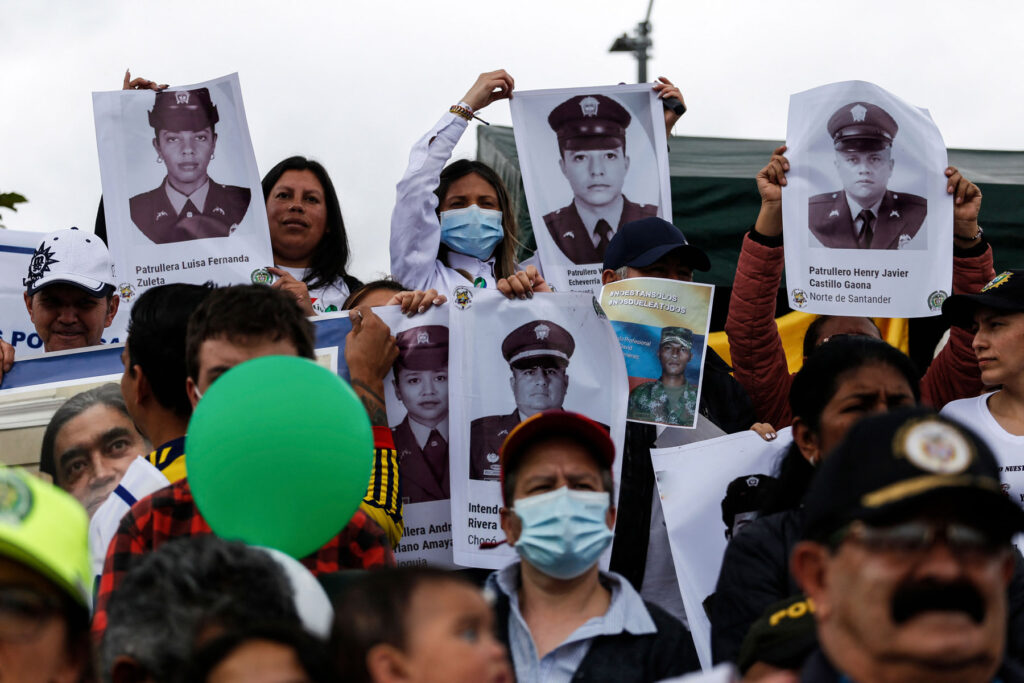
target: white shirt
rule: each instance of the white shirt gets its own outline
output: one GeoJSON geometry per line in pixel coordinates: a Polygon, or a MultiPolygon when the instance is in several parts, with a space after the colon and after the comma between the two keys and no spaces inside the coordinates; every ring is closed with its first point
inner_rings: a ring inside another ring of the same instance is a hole
{"type": "Polygon", "coordinates": [[[858,217],[859,213],[865,208],[872,212],[876,223],[879,215],[880,204],[884,198],[884,194],[876,203],[869,207],[863,207],[859,204],[847,193],[845,197],[853,217],[858,236],[863,233],[864,221],[858,217]]]}
{"type": "Polygon", "coordinates": [[[484,261],[452,251],[448,252],[448,264],[439,259],[441,229],[436,210],[439,202],[433,190],[438,186],[440,173],[450,158],[453,150],[468,125],[467,120],[447,112],[435,126],[415,143],[410,153],[408,168],[396,188],[397,196],[391,222],[390,255],[392,276],[408,290],[436,289],[451,299],[455,286],[472,286],[475,279],[481,276],[489,289],[495,288],[494,257],[484,261]],[[468,280],[458,270],[466,271],[472,279],[468,280]]]}
{"type": "Polygon", "coordinates": [[[447,443],[449,440],[449,427],[447,417],[443,420],[435,427],[428,427],[418,422],[409,414],[409,425],[416,441],[421,450],[424,448],[431,432],[435,428],[447,443]]]}
{"type": "Polygon", "coordinates": [[[210,183],[209,178],[207,181],[190,195],[185,195],[174,188],[169,181],[165,184],[165,189],[168,199],[178,215],[180,214],[189,199],[201,214],[204,211],[206,199],[208,194],[210,183]]]}
{"type": "Polygon", "coordinates": [[[601,211],[594,211],[574,200],[574,204],[583,224],[595,246],[599,244],[601,237],[595,233],[597,224],[602,219],[606,221],[614,234],[620,223],[624,206],[624,197],[620,194],[615,201],[603,207],[601,211]]]}
{"type": "MultiPolygon", "coordinates": [[[[343,279],[339,277],[335,282],[324,287],[308,289],[314,311],[318,314],[340,311],[350,293],[349,288],[343,279]]],[[[309,268],[298,268],[276,265],[274,266],[287,272],[297,280],[302,281],[309,275],[309,268]]]]}
{"type": "Polygon", "coordinates": [[[941,415],[956,420],[981,435],[993,452],[999,465],[1005,492],[1016,503],[1024,506],[1024,435],[1015,435],[1008,432],[995,420],[988,407],[988,400],[996,391],[981,396],[957,400],[949,403],[939,411],[941,415]]]}

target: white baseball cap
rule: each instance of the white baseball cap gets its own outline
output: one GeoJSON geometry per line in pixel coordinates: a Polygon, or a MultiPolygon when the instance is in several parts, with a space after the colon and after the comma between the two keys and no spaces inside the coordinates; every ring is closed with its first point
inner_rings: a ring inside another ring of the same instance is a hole
{"type": "Polygon", "coordinates": [[[48,234],[34,252],[30,262],[27,276],[23,281],[30,296],[48,285],[61,283],[75,286],[97,297],[107,295],[114,287],[110,255],[103,241],[93,233],[81,231],[74,227],[48,234]]]}

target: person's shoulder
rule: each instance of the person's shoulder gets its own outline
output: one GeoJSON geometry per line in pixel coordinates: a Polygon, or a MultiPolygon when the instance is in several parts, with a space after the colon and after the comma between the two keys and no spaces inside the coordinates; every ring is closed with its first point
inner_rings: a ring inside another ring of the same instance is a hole
{"type": "Polygon", "coordinates": [[[945,404],[939,412],[942,416],[954,418],[961,421],[973,419],[977,417],[979,410],[987,409],[987,399],[991,394],[987,393],[980,396],[963,398],[951,401],[945,404]]]}
{"type": "Polygon", "coordinates": [[[927,200],[923,197],[909,193],[887,190],[886,195],[894,202],[906,206],[920,207],[925,208],[927,205],[927,200]]]}
{"type": "Polygon", "coordinates": [[[658,206],[651,204],[644,204],[633,202],[623,195],[624,207],[623,211],[624,221],[635,220],[642,218],[654,216],[658,214],[658,206]],[[629,218],[625,218],[628,214],[629,218]]]}
{"type": "Polygon", "coordinates": [[[569,218],[574,213],[572,210],[573,204],[572,203],[544,215],[543,219],[546,224],[559,223],[563,222],[569,218]]]}
{"type": "Polygon", "coordinates": [[[218,193],[232,199],[248,201],[251,196],[251,189],[247,187],[229,185],[221,184],[211,180],[211,186],[218,193]]]}
{"type": "Polygon", "coordinates": [[[129,200],[130,205],[137,205],[152,201],[163,191],[163,184],[162,184],[151,190],[132,196],[129,200]]]}
{"type": "Polygon", "coordinates": [[[640,397],[649,395],[655,391],[661,384],[660,379],[642,383],[634,388],[630,393],[630,397],[640,397]]]}
{"type": "Polygon", "coordinates": [[[845,199],[844,195],[844,191],[833,191],[811,196],[808,201],[809,205],[815,205],[839,203],[845,199]]]}

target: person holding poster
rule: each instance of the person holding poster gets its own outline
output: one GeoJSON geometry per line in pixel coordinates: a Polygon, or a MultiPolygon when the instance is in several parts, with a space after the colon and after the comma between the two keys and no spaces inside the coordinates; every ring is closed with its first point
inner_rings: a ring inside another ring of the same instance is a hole
{"type": "Polygon", "coordinates": [[[910,245],[927,216],[927,203],[924,198],[913,194],[888,190],[887,185],[893,170],[892,145],[898,130],[897,122],[882,107],[866,102],[853,102],[839,107],[826,124],[835,149],[835,166],[843,185],[843,190],[812,196],[809,201],[809,228],[823,247],[851,249],[897,249],[910,245]]]}
{"type": "MultiPolygon", "coordinates": [[[[781,429],[793,423],[793,415],[787,402],[794,377],[789,370],[775,318],[775,305],[784,267],[782,189],[788,184],[787,175],[790,169],[786,145],[774,150],[768,163],[757,175],[756,180],[761,199],[761,207],[754,226],[743,239],[725,326],[736,378],[748,392],[759,419],[781,429]]],[[[995,276],[992,251],[978,224],[982,198],[979,188],[953,167],[948,166],[946,192],[954,197],[953,292],[957,293],[976,293],[995,276]]],[[[930,364],[921,382],[922,402],[939,408],[954,399],[977,395],[983,390],[968,331],[954,327],[949,342],[930,364]]],[[[826,339],[842,334],[851,334],[882,338],[878,328],[869,317],[824,315],[817,318],[807,330],[803,346],[805,358],[826,339]]]]}
{"type": "Polygon", "coordinates": [[[402,330],[395,337],[398,353],[394,366],[394,385],[396,396],[408,412],[403,420],[391,430],[399,461],[403,501],[410,503],[450,499],[448,448],[449,435],[448,422],[448,328],[441,325],[429,325],[402,330]]]}
{"type": "Polygon", "coordinates": [[[658,380],[639,385],[630,393],[629,414],[632,419],[688,426],[692,425],[697,403],[697,387],[688,382],[685,375],[686,367],[692,357],[693,335],[691,330],[681,327],[666,327],[662,329],[658,353],[663,375],[658,380]]]}
{"type": "Polygon", "coordinates": [[[535,414],[511,431],[501,450],[502,491],[501,526],[507,541],[519,555],[519,560],[488,576],[487,586],[495,596],[498,630],[508,647],[518,681],[578,680],[657,681],[698,669],[699,663],[691,636],[680,622],[656,605],[645,601],[623,576],[598,569],[599,558],[611,542],[615,515],[612,474],[615,447],[605,428],[581,414],[555,410],[535,414]]]}
{"type": "Polygon", "coordinates": [[[161,244],[207,238],[228,236],[243,219],[250,203],[251,192],[250,188],[224,185],[211,180],[207,173],[208,166],[214,155],[217,138],[215,127],[219,119],[217,108],[212,102],[208,87],[191,90],[156,92],[153,108],[149,113],[149,122],[154,130],[153,146],[157,154],[157,162],[166,165],[167,175],[159,187],[130,198],[130,215],[135,226],[154,243],[161,244]]]}

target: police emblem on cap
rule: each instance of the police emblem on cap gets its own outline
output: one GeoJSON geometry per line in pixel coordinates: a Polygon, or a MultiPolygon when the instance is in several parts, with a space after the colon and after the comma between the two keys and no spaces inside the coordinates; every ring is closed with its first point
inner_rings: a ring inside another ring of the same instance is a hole
{"type": "Polygon", "coordinates": [[[185,105],[189,104],[189,100],[190,94],[188,91],[180,91],[175,93],[176,103],[185,105]]]}
{"type": "Polygon", "coordinates": [[[550,331],[550,327],[542,323],[538,325],[534,328],[535,335],[538,340],[545,340],[548,338],[550,331]]]}
{"type": "Polygon", "coordinates": [[[8,524],[19,524],[28,515],[32,508],[32,494],[27,484],[18,476],[10,471],[0,472],[0,522],[8,524]]]}
{"type": "Polygon", "coordinates": [[[599,106],[599,102],[596,98],[589,96],[582,99],[579,104],[580,104],[581,110],[584,117],[593,117],[597,115],[599,106]]]}
{"type": "Polygon", "coordinates": [[[807,303],[807,299],[806,294],[802,289],[797,289],[792,291],[791,297],[794,304],[796,306],[799,308],[804,308],[807,303]]]}
{"type": "Polygon", "coordinates": [[[893,452],[898,455],[902,454],[914,465],[920,469],[938,474],[956,474],[964,471],[970,464],[974,456],[973,449],[963,434],[947,423],[934,419],[924,419],[910,424],[899,430],[894,438],[893,452]]]}
{"type": "Polygon", "coordinates": [[[43,242],[35,251],[30,262],[27,277],[23,279],[23,286],[30,287],[50,270],[50,265],[61,262],[54,258],[52,249],[43,242]]]}
{"type": "Polygon", "coordinates": [[[750,476],[746,481],[747,487],[757,487],[759,484],[759,478],[755,476],[750,476]]]}
{"type": "Polygon", "coordinates": [[[948,294],[942,290],[936,290],[929,295],[927,302],[930,310],[940,310],[944,301],[948,298],[948,294]]]}
{"type": "Polygon", "coordinates": [[[265,268],[259,268],[251,272],[251,282],[254,284],[270,285],[273,281],[273,275],[265,268]]]}
{"type": "Polygon", "coordinates": [[[1006,283],[1012,277],[1012,273],[1007,271],[999,274],[982,288],[980,291],[985,292],[998,287],[1006,283]]]}
{"type": "Polygon", "coordinates": [[[489,463],[496,463],[499,459],[499,458],[498,454],[494,453],[490,453],[486,455],[486,459],[487,459],[489,463]]]}
{"type": "Polygon", "coordinates": [[[429,334],[426,330],[422,330],[417,333],[417,344],[427,344],[430,342],[429,338],[429,334]]]}
{"type": "Polygon", "coordinates": [[[123,301],[131,301],[134,296],[134,290],[133,286],[129,283],[121,283],[118,288],[120,297],[123,301]]]}
{"type": "Polygon", "coordinates": [[[865,121],[867,110],[864,106],[858,104],[851,108],[850,113],[854,122],[861,122],[865,121]]]}

